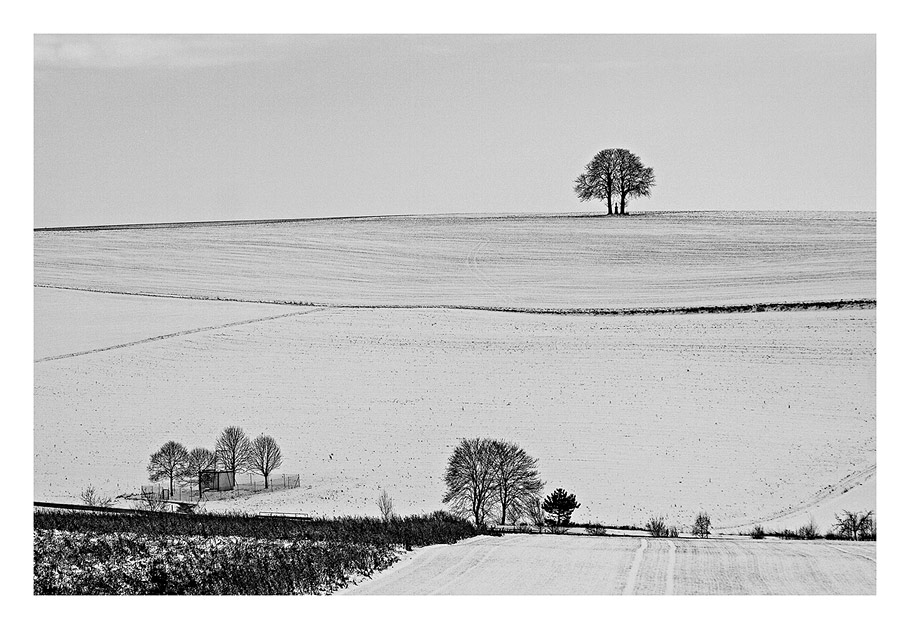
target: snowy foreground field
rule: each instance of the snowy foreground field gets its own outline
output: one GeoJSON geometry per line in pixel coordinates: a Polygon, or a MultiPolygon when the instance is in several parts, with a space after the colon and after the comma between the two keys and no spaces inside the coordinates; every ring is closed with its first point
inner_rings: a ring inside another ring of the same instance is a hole
{"type": "Polygon", "coordinates": [[[532,594],[625,594],[629,595],[696,594],[875,594],[876,543],[756,540],[722,540],[627,538],[598,538],[575,536],[507,535],[503,537],[477,537],[451,545],[440,545],[417,549],[386,570],[339,593],[345,595],[457,594],[462,595],[532,594]]]}
{"type": "Polygon", "coordinates": [[[659,308],[875,299],[875,219],[873,214],[729,213],[706,212],[606,219],[571,217],[387,219],[91,231],[35,232],[35,345],[34,492],[37,500],[73,501],[89,483],[110,495],[136,491],[144,482],[148,455],[169,439],[208,448],[225,425],[275,436],[285,455],[282,472],[301,474],[301,488],[208,505],[207,510],[297,511],[320,515],[377,514],[376,497],[385,488],[401,514],[440,509],[445,461],[461,437],[488,436],[515,441],[538,459],[547,488],[566,487],[583,503],[574,520],[639,525],[652,515],[665,515],[670,524],[688,527],[698,510],[709,510],[715,530],[745,530],[755,523],[795,527],[814,518],[824,532],[838,508],[875,509],[875,304],[849,308],[696,314],[570,315],[393,306],[577,309],[659,308]]]}

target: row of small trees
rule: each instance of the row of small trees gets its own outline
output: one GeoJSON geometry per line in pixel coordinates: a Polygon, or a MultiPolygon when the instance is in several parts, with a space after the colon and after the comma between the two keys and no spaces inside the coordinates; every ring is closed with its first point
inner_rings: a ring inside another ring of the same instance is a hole
{"type": "Polygon", "coordinates": [[[835,523],[830,531],[823,536],[812,517],[808,523],[793,530],[786,528],[782,530],[766,530],[760,525],[755,525],[749,533],[754,539],[762,539],[767,536],[772,536],[787,539],[794,539],[811,540],[823,537],[827,539],[845,539],[855,541],[868,541],[875,540],[877,536],[877,529],[873,511],[853,511],[846,510],[835,514],[835,523]]]}
{"type": "Polygon", "coordinates": [[[214,451],[204,447],[197,447],[190,450],[176,441],[168,441],[157,451],[151,455],[147,470],[151,481],[168,480],[171,494],[174,494],[174,484],[181,479],[200,480],[202,471],[220,468],[224,471],[231,472],[235,477],[238,472],[251,471],[262,475],[268,489],[268,479],[272,472],[282,464],[281,450],[274,438],[268,435],[260,435],[251,441],[240,427],[231,426],[224,429],[216,441],[214,451]]]}

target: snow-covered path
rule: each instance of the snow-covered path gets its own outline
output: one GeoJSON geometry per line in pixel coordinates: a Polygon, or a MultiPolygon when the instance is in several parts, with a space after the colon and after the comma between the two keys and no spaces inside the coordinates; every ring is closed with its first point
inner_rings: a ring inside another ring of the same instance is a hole
{"type": "Polygon", "coordinates": [[[393,567],[343,591],[342,595],[482,594],[875,594],[875,543],[816,542],[738,539],[688,539],[660,540],[625,537],[600,537],[533,535],[508,535],[501,537],[478,537],[453,545],[431,546],[407,554],[393,567]]]}

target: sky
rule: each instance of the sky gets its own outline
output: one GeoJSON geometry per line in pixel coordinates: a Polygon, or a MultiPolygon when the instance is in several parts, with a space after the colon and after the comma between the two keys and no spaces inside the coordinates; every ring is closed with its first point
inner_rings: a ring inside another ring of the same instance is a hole
{"type": "Polygon", "coordinates": [[[633,200],[629,210],[710,209],[875,211],[875,37],[870,35],[664,35],[358,35],[262,36],[222,35],[35,35],[34,227],[160,222],[463,212],[503,213],[600,211],[599,202],[579,203],[572,182],[597,151],[614,146],[630,149],[655,171],[656,182],[651,198],[633,200]]]}

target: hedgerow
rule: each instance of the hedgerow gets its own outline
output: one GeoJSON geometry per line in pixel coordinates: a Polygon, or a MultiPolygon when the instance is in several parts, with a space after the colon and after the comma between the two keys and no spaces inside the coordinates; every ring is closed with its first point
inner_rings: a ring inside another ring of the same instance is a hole
{"type": "Polygon", "coordinates": [[[357,577],[366,577],[395,563],[402,548],[452,542],[477,534],[472,524],[443,512],[382,521],[376,518],[347,518],[301,521],[240,515],[110,514],[62,512],[35,512],[34,551],[34,594],[317,594],[333,592],[357,577]]]}

